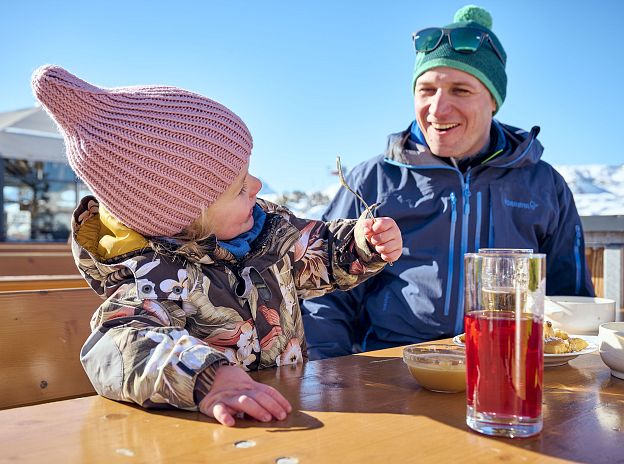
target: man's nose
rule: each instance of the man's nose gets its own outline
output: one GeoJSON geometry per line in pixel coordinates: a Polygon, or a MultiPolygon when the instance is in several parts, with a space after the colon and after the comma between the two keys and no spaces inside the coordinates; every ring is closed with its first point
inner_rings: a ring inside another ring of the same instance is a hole
{"type": "Polygon", "coordinates": [[[441,89],[437,89],[439,90],[432,96],[429,107],[429,113],[437,117],[444,115],[449,112],[450,107],[450,103],[448,97],[441,89]]]}

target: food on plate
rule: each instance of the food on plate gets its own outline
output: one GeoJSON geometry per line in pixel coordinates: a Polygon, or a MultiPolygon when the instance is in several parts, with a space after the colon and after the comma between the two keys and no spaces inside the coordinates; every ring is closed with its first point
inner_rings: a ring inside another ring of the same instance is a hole
{"type": "Polygon", "coordinates": [[[588,344],[586,341],[580,338],[572,338],[564,331],[560,329],[553,329],[551,321],[544,321],[544,352],[547,354],[561,354],[577,352],[587,348],[588,344]]]}
{"type": "Polygon", "coordinates": [[[560,329],[555,329],[554,332],[555,335],[553,336],[560,338],[564,340],[568,340],[569,339],[569,335],[564,331],[560,329]]]}
{"type": "Polygon", "coordinates": [[[570,346],[569,342],[558,337],[550,337],[544,339],[544,354],[564,354],[570,352],[570,346]]]}
{"type": "MultiPolygon", "coordinates": [[[[553,328],[551,321],[545,321],[543,329],[544,347],[544,354],[564,354],[578,352],[583,350],[589,346],[588,342],[580,338],[576,338],[570,337],[568,333],[563,330],[553,328]]],[[[465,345],[465,333],[463,333],[458,336],[459,341],[465,345]]]]}
{"type": "Polygon", "coordinates": [[[585,340],[578,338],[570,338],[569,341],[570,346],[570,350],[571,352],[575,352],[580,351],[588,347],[590,345],[585,340]]]}

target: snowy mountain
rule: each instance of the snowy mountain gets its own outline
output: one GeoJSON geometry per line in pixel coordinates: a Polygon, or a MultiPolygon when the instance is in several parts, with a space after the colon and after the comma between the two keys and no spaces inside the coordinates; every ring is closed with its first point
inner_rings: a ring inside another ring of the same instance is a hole
{"type": "Polygon", "coordinates": [[[560,165],[554,167],[565,179],[573,193],[578,211],[581,216],[611,215],[624,215],[624,165],[615,166],[595,165],[560,165]]]}
{"type": "MultiPolygon", "coordinates": [[[[581,216],[609,215],[624,215],[624,165],[615,166],[595,165],[560,165],[555,167],[559,173],[563,176],[573,193],[578,211],[581,216]]],[[[340,183],[334,183],[322,191],[310,192],[291,192],[277,193],[265,184],[259,196],[273,202],[285,205],[300,216],[316,219],[320,218],[326,206],[340,188],[340,183]]]]}

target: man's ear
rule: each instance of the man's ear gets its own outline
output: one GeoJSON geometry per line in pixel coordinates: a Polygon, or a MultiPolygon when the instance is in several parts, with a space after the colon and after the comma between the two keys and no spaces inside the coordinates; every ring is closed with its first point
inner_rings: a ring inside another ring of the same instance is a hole
{"type": "Polygon", "coordinates": [[[492,111],[492,115],[494,115],[496,113],[497,109],[497,105],[495,100],[493,96],[491,94],[491,101],[492,111]]]}

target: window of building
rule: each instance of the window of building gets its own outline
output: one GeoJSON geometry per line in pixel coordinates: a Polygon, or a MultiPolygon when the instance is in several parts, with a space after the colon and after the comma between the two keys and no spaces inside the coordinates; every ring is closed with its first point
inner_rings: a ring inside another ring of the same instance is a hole
{"type": "Polygon", "coordinates": [[[71,215],[79,199],[89,193],[83,183],[79,181],[69,166],[62,163],[4,159],[4,185],[3,189],[4,209],[5,241],[67,241],[70,232],[71,215]]]}

